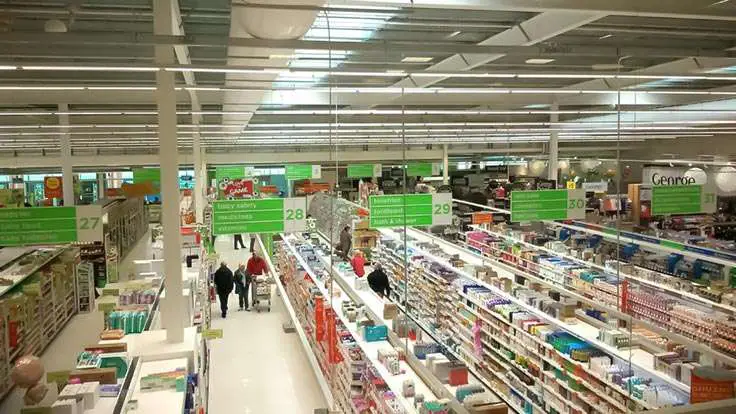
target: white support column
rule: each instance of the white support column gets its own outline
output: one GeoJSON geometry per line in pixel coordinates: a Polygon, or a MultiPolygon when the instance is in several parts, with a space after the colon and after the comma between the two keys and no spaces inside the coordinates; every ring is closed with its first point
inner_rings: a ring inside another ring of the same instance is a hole
{"type": "MultiPolygon", "coordinates": [[[[156,73],[157,86],[156,95],[158,113],[159,153],[161,176],[162,218],[164,249],[164,271],[166,296],[161,305],[161,319],[169,342],[183,342],[184,320],[181,313],[185,306],[182,290],[182,271],[179,211],[177,125],[175,81],[174,73],[161,70],[156,73]]],[[[158,0],[153,2],[154,14],[154,35],[173,35],[173,0],[158,0]]],[[[167,66],[176,64],[172,45],[156,45],[155,50],[155,63],[159,66],[167,66]]]]}
{"type": "Polygon", "coordinates": [[[447,144],[443,144],[443,184],[448,186],[449,182],[449,163],[448,150],[448,146],[447,144]]]}
{"type": "Polygon", "coordinates": [[[104,199],[106,196],[106,188],[105,190],[106,185],[107,179],[106,180],[107,173],[103,172],[98,172],[97,175],[97,180],[98,200],[104,199]]]}
{"type": "Polygon", "coordinates": [[[69,128],[69,108],[68,104],[59,104],[58,107],[60,114],[58,120],[61,128],[60,143],[63,197],[64,206],[75,206],[74,187],[73,164],[69,128]]]}
{"type": "Polygon", "coordinates": [[[194,178],[194,198],[196,223],[203,223],[204,193],[206,186],[206,172],[203,171],[201,138],[199,126],[201,115],[192,115],[192,121],[195,126],[193,136],[194,178]]]}
{"type": "MultiPolygon", "coordinates": [[[[548,163],[548,179],[553,180],[558,180],[558,160],[559,148],[558,146],[559,132],[555,131],[550,131],[548,163]]],[[[557,128],[554,124],[558,122],[559,118],[559,114],[557,113],[559,106],[557,102],[556,102],[551,105],[551,109],[553,112],[550,116],[550,122],[553,124],[553,128],[557,128]]]]}

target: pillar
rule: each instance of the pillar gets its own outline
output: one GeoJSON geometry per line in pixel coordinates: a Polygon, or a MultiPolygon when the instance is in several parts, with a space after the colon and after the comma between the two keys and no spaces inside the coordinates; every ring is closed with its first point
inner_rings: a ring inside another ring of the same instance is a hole
{"type": "Polygon", "coordinates": [[[196,114],[191,117],[194,125],[193,142],[194,184],[194,199],[196,223],[203,223],[204,193],[206,186],[206,169],[204,172],[203,170],[201,138],[199,126],[201,119],[201,115],[196,114]]]}
{"type": "MultiPolygon", "coordinates": [[[[553,180],[558,180],[558,162],[559,148],[558,146],[559,132],[555,130],[550,132],[548,162],[548,179],[553,180]]],[[[560,127],[556,124],[559,119],[559,114],[557,113],[559,106],[556,102],[551,105],[551,110],[550,121],[552,124],[551,128],[556,129],[560,127]]]]}
{"type": "Polygon", "coordinates": [[[443,144],[443,184],[448,186],[449,182],[449,165],[448,148],[448,144],[443,144]]]}
{"type": "Polygon", "coordinates": [[[61,132],[60,139],[60,147],[62,167],[62,185],[64,206],[75,206],[73,169],[72,154],[69,127],[69,108],[68,104],[59,104],[58,109],[60,113],[58,117],[61,132]]]}
{"type": "MultiPolygon", "coordinates": [[[[175,80],[174,72],[159,70],[156,74],[157,89],[156,96],[158,115],[159,152],[161,178],[162,220],[164,248],[164,270],[166,297],[161,306],[161,320],[168,342],[183,342],[184,324],[182,311],[186,305],[182,293],[182,262],[180,256],[181,239],[180,232],[178,174],[177,124],[175,80]]],[[[170,0],[158,0],[153,2],[155,35],[173,35],[173,7],[179,7],[170,0]]],[[[155,45],[155,62],[158,67],[176,64],[172,45],[155,45]]]]}
{"type": "Polygon", "coordinates": [[[104,172],[98,172],[97,175],[97,188],[98,192],[97,196],[98,200],[104,199],[106,196],[106,173],[104,172]]]}

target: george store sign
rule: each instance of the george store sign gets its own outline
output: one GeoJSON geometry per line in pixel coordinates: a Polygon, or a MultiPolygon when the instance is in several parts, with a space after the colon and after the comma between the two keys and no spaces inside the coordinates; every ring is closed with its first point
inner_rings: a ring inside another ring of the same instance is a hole
{"type": "Polygon", "coordinates": [[[716,210],[716,192],[712,185],[655,185],[652,189],[651,204],[652,202],[652,215],[687,214],[714,213],[716,210]]]}
{"type": "Polygon", "coordinates": [[[306,198],[288,198],[233,200],[219,200],[213,202],[213,234],[217,235],[230,234],[255,233],[297,232],[306,230],[306,198]]]}
{"type": "Polygon", "coordinates": [[[566,190],[561,189],[559,190],[515,191],[511,191],[511,222],[521,222],[543,220],[560,220],[581,219],[585,218],[585,189],[566,190]]]}
{"type": "Polygon", "coordinates": [[[348,178],[380,177],[382,170],[382,164],[348,164],[347,174],[348,178]]]}
{"type": "Polygon", "coordinates": [[[407,176],[419,176],[424,177],[437,176],[441,174],[440,163],[418,162],[407,164],[407,176]]]}
{"type": "Polygon", "coordinates": [[[437,194],[412,194],[390,195],[377,195],[369,197],[370,219],[370,228],[409,226],[449,225],[452,221],[452,195],[448,193],[439,193],[437,194]]]}
{"type": "Polygon", "coordinates": [[[0,246],[55,244],[78,242],[89,243],[103,240],[102,209],[100,205],[88,205],[90,206],[67,207],[10,208],[6,209],[0,209],[0,246]]]}
{"type": "Polygon", "coordinates": [[[286,179],[288,180],[321,179],[321,165],[299,164],[290,164],[286,166],[286,179]]]}
{"type": "Polygon", "coordinates": [[[691,176],[679,176],[663,175],[656,172],[651,175],[651,183],[656,186],[694,185],[696,182],[695,178],[691,176]]]}

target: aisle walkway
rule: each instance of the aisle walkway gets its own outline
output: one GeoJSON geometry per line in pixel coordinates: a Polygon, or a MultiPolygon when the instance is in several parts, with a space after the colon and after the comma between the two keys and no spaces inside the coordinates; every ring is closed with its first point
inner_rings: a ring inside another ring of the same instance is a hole
{"type": "MultiPolygon", "coordinates": [[[[312,414],[315,408],[325,407],[326,403],[297,335],[284,333],[281,326],[288,317],[281,298],[274,295],[271,312],[238,312],[238,298],[234,294],[230,296],[227,319],[222,320],[219,311],[219,303],[212,304],[213,328],[223,328],[224,339],[211,341],[210,407],[209,413],[267,414],[271,413],[312,414]]],[[[232,238],[220,236],[216,243],[216,249],[232,270],[236,269],[239,262],[246,263],[249,256],[248,249],[234,251],[232,238]]],[[[244,236],[244,241],[247,247],[250,240],[244,236]]]]}

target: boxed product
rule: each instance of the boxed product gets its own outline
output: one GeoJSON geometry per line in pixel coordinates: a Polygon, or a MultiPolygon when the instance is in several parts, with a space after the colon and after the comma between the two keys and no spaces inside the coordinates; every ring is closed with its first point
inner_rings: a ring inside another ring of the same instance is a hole
{"type": "Polygon", "coordinates": [[[369,325],[363,327],[363,335],[364,339],[368,342],[374,342],[386,340],[388,332],[386,325],[375,325],[371,326],[369,325]]]}
{"type": "Polygon", "coordinates": [[[77,379],[81,382],[98,382],[101,384],[117,384],[117,372],[115,368],[94,368],[92,369],[75,370],[70,372],[69,378],[70,380],[77,379]]]}

